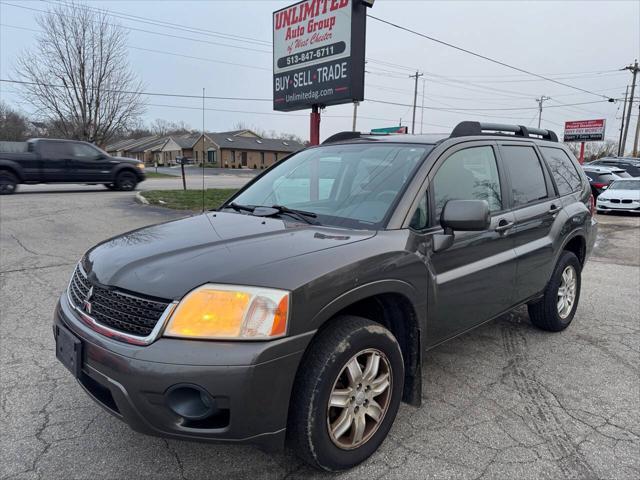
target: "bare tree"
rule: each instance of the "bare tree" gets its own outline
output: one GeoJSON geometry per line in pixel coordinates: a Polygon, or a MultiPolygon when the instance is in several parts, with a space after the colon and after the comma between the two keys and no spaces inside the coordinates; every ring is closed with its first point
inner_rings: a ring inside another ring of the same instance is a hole
{"type": "Polygon", "coordinates": [[[4,102],[0,100],[0,141],[23,141],[28,138],[30,131],[29,121],[28,121],[27,117],[12,108],[4,102]]]}
{"type": "Polygon", "coordinates": [[[163,136],[170,135],[192,133],[192,130],[188,124],[183,121],[173,122],[162,119],[155,119],[150,125],[149,130],[155,135],[163,136]]]}
{"type": "Polygon", "coordinates": [[[43,33],[38,36],[35,49],[24,52],[18,61],[16,73],[22,81],[27,82],[22,85],[25,99],[35,107],[38,114],[62,136],[94,142],[103,145],[110,140],[117,131],[125,130],[145,110],[141,96],[142,84],[129,66],[126,45],[126,31],[109,19],[108,14],[79,3],[58,4],[36,19],[43,33]]]}
{"type": "MultiPolygon", "coordinates": [[[[616,156],[617,148],[617,143],[612,140],[606,140],[603,142],[586,142],[585,146],[584,161],[589,162],[596,160],[603,157],[616,156]]],[[[575,143],[571,142],[566,144],[575,156],[578,157],[580,150],[580,143],[575,143]]]]}

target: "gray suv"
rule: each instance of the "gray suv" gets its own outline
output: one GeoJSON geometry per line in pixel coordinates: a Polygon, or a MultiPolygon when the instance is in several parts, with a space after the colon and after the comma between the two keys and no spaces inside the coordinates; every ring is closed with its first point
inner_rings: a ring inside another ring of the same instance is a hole
{"type": "Polygon", "coordinates": [[[332,472],[352,467],[373,454],[388,434],[401,402],[420,405],[423,352],[526,303],[534,325],[553,332],[564,330],[573,320],[580,295],[581,271],[593,245],[596,231],[590,185],[570,152],[551,131],[516,126],[461,122],[449,136],[369,136],[351,132],[335,135],[319,146],[303,150],[265,171],[215,211],[138,230],[107,240],[89,250],[80,261],[53,314],[57,356],[94,400],[138,432],[175,438],[233,443],[252,442],[271,449],[289,444],[309,464],[332,472]]]}

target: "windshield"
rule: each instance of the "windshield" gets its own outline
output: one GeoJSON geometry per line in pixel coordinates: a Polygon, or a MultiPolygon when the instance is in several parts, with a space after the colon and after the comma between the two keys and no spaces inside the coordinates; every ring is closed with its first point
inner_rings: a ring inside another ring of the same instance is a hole
{"type": "Polygon", "coordinates": [[[615,181],[610,184],[609,189],[612,190],[640,190],[640,180],[626,180],[624,181],[615,181]]]}
{"type": "Polygon", "coordinates": [[[380,226],[426,155],[434,147],[430,145],[411,146],[407,145],[366,143],[368,144],[326,146],[302,151],[272,168],[233,200],[233,204],[253,207],[278,205],[315,214],[317,223],[354,228],[376,228],[380,226]]]}

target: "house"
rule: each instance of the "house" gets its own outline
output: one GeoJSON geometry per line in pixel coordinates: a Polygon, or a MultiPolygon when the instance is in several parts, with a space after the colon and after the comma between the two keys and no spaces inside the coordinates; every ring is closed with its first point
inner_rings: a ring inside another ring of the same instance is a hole
{"type": "Polygon", "coordinates": [[[137,139],[130,139],[121,141],[107,147],[107,151],[113,155],[135,158],[150,164],[156,163],[160,165],[177,165],[177,158],[181,157],[189,159],[196,164],[202,163],[203,159],[208,163],[219,167],[261,169],[266,168],[289,155],[304,148],[303,144],[288,140],[263,138],[250,130],[245,129],[214,133],[198,133],[164,136],[150,136],[137,139]]]}
{"type": "Polygon", "coordinates": [[[267,168],[290,154],[305,148],[303,144],[288,140],[263,138],[255,134],[251,134],[246,131],[239,133],[232,132],[212,133],[207,134],[216,147],[220,166],[227,168],[243,168],[260,169],[267,168]]]}

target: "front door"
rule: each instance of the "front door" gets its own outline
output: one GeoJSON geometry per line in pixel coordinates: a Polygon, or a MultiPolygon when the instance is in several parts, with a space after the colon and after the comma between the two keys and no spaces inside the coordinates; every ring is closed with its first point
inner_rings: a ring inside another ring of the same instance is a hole
{"type": "MultiPolygon", "coordinates": [[[[88,144],[82,143],[71,143],[70,147],[72,151],[72,161],[74,180],[80,182],[103,182],[111,180],[111,168],[113,167],[112,161],[109,157],[99,150],[88,144]]],[[[113,163],[117,163],[114,159],[113,163]]]]}
{"type": "Polygon", "coordinates": [[[513,214],[507,211],[508,206],[504,199],[505,179],[497,161],[496,146],[493,142],[474,142],[451,148],[437,163],[428,186],[431,225],[426,234],[427,245],[432,245],[433,235],[443,233],[439,223],[440,214],[447,201],[457,199],[487,200],[491,214],[490,228],[484,231],[470,232],[455,232],[454,244],[446,250],[427,253],[426,259],[432,280],[428,294],[427,345],[433,345],[474,327],[509,309],[514,302],[513,287],[516,264],[510,229],[514,222],[513,214]]]}

